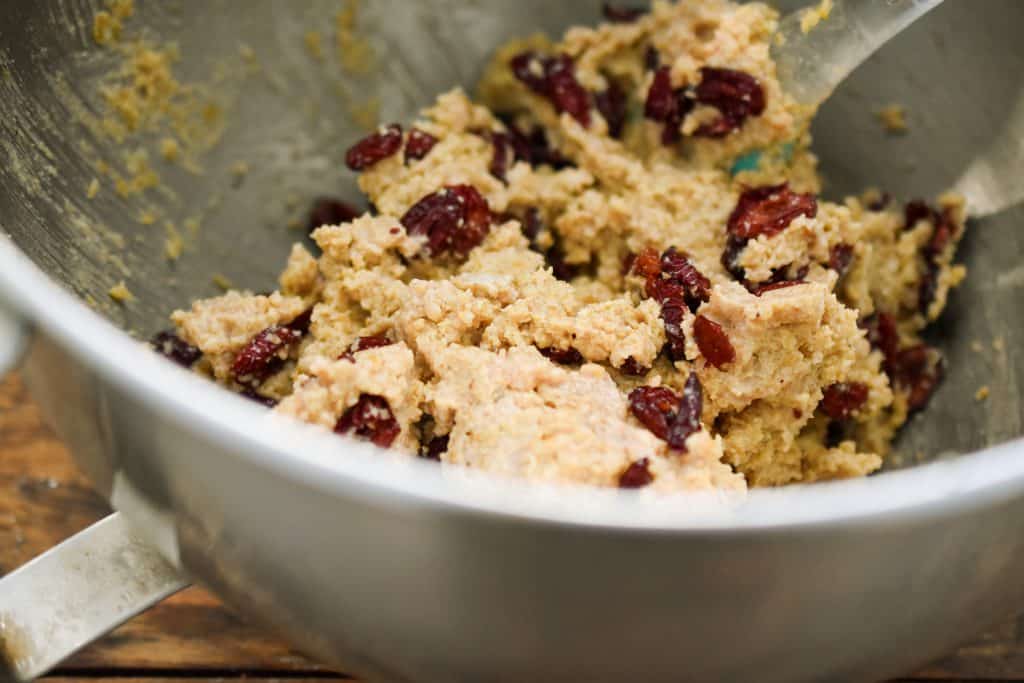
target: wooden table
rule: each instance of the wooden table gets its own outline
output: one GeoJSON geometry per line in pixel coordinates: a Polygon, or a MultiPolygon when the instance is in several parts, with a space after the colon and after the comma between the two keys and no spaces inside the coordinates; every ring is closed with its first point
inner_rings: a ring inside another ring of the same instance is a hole
{"type": "MultiPolygon", "coordinates": [[[[351,678],[306,660],[273,635],[250,626],[223,608],[211,594],[194,587],[173,597],[125,625],[75,656],[52,675],[57,678],[114,681],[168,681],[213,678],[345,680],[351,678]]],[[[105,515],[109,509],[78,472],[64,447],[41,421],[39,414],[16,375],[0,380],[0,550],[0,574],[6,573],[105,515]]],[[[1024,681],[1024,616],[987,632],[950,655],[904,680],[1024,681]]]]}

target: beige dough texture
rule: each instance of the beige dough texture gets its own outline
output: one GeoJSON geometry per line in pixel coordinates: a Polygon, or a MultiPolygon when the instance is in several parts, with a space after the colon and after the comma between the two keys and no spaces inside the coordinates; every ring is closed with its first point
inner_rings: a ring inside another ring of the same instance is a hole
{"type": "Polygon", "coordinates": [[[919,334],[940,312],[965,270],[952,262],[964,225],[964,202],[954,195],[898,207],[876,190],[836,203],[823,200],[808,131],[810,117],[782,92],[768,51],[778,16],[766,5],[713,0],[658,2],[642,16],[569,30],[559,43],[536,35],[498,49],[473,99],[459,88],[441,95],[403,135],[401,146],[362,169],[358,181],[375,210],[350,221],[319,227],[312,234],[320,255],[296,244],[272,295],[232,292],[173,313],[177,336],[203,353],[195,368],[225,386],[274,404],[276,412],[442,462],[528,479],[662,490],[737,489],[856,476],[876,471],[907,414],[924,405],[940,374],[937,351],[922,345],[919,334]],[[431,250],[423,233],[407,227],[409,209],[448,187],[470,185],[486,200],[490,220],[485,237],[467,250],[431,250]],[[816,200],[815,208],[790,217],[780,229],[745,237],[728,261],[733,218],[746,191],[783,184],[816,200]],[[706,292],[678,309],[671,334],[668,307],[636,265],[640,253],[661,255],[672,248],[707,280],[706,292]],[[760,112],[743,116],[723,135],[704,134],[731,106],[716,104],[710,68],[741,72],[755,81],[764,100],[760,112]],[[553,55],[571,64],[569,85],[590,97],[585,121],[543,86],[530,88],[509,64],[527,50],[536,55],[526,66],[539,79],[553,55]],[[635,397],[660,386],[683,398],[699,382],[699,416],[681,403],[661,411],[668,423],[688,415],[697,422],[675,439],[657,434],[635,409],[635,397]],[[645,114],[657,72],[666,73],[682,113],[668,121],[645,114]],[[547,141],[547,159],[523,158],[494,142],[525,131],[547,141]],[[274,358],[264,373],[240,375],[240,363],[254,353],[262,343],[274,358]],[[621,131],[600,111],[597,93],[621,92],[621,131]],[[412,128],[437,140],[424,155],[409,155],[412,128]],[[733,161],[752,150],[762,151],[759,167],[732,174],[733,161]],[[714,342],[723,336],[729,348],[725,362],[714,342]],[[504,172],[495,172],[496,154],[504,154],[504,172]],[[705,337],[709,321],[721,336],[705,337]],[[310,311],[308,327],[294,322],[310,311]]]}

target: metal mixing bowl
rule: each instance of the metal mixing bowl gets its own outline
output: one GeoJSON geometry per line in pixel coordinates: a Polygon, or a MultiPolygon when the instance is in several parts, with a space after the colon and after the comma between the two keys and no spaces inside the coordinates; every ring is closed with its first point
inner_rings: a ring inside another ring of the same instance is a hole
{"type": "MultiPolygon", "coordinates": [[[[329,41],[322,62],[311,56],[304,35],[312,29],[331,37],[338,3],[214,2],[140,3],[124,30],[144,26],[154,45],[176,40],[181,56],[174,73],[221,109],[226,126],[196,174],[158,160],[160,129],[117,145],[85,121],[104,110],[99,85],[122,58],[92,42],[93,0],[55,0],[45,3],[5,3],[0,9],[0,222],[0,364],[30,338],[23,371],[35,397],[97,487],[177,572],[200,579],[243,612],[279,628],[308,652],[359,673],[400,680],[611,680],[640,675],[647,680],[858,680],[905,672],[1024,602],[1024,454],[1020,445],[1022,366],[1013,360],[1024,339],[1022,210],[1017,205],[973,223],[962,251],[971,276],[953,298],[935,338],[950,359],[947,379],[927,410],[910,423],[886,472],[862,480],[754,491],[744,500],[692,497],[654,499],[608,491],[528,486],[391,455],[273,417],[150,354],[123,331],[145,337],[165,325],[167,311],[215,291],[211,273],[256,290],[269,288],[290,243],[303,235],[288,223],[318,194],[358,196],[341,159],[348,142],[361,135],[359,113],[377,101],[382,121],[404,120],[452,84],[472,87],[489,52],[505,38],[539,29],[555,32],[599,17],[597,2],[365,0],[354,39],[367,37],[377,58],[369,71],[342,68],[329,41]],[[121,169],[126,148],[147,147],[162,188],[119,197],[96,161],[121,169]],[[179,260],[165,259],[165,220],[182,230],[188,217],[202,223],[179,260]],[[122,278],[137,299],[125,305],[111,301],[107,290],[122,278]],[[987,402],[973,399],[981,384],[991,387],[987,402]],[[103,187],[92,200],[86,194],[97,175],[103,187]]],[[[992,0],[984,3],[947,2],[866,64],[826,106],[814,130],[830,197],[876,184],[903,198],[936,193],[954,184],[984,194],[986,163],[1024,145],[1022,3],[992,0]],[[907,105],[912,130],[904,137],[885,136],[871,112],[892,100],[907,105]]],[[[37,611],[70,598],[59,589],[38,597],[37,611]]]]}

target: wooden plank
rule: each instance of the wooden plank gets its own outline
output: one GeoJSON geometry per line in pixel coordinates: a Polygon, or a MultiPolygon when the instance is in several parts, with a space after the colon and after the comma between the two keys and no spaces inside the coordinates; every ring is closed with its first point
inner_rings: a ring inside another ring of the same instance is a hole
{"type": "MultiPolygon", "coordinates": [[[[98,675],[137,674],[152,682],[151,675],[187,675],[191,681],[209,671],[211,676],[233,677],[232,672],[298,680],[300,676],[335,677],[329,670],[306,659],[271,634],[243,622],[203,589],[191,588],[169,599],[81,652],[60,670],[96,681],[98,675]]],[[[38,412],[16,375],[0,381],[0,550],[0,573],[11,570],[107,514],[107,505],[91,490],[85,477],[78,472],[66,450],[41,420],[38,412]]],[[[1024,681],[1024,616],[1003,624],[912,676],[913,680],[1024,681]]]]}

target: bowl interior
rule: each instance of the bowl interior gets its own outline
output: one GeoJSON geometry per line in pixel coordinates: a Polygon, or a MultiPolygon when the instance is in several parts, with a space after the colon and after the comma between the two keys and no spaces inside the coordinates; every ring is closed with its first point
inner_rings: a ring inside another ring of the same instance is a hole
{"type": "MultiPolygon", "coordinates": [[[[167,313],[226,284],[258,290],[270,289],[292,241],[305,239],[305,215],[314,196],[330,195],[360,202],[354,178],[341,162],[347,145],[379,121],[407,121],[438,93],[458,84],[470,91],[492,49],[507,38],[542,30],[556,36],[569,25],[598,21],[601,3],[480,0],[391,0],[230,3],[195,0],[138,4],[131,16],[117,17],[120,4],[88,0],[57,0],[51,3],[4,3],[0,17],[0,226],[39,267],[126,331],[142,338],[165,326],[167,313]],[[122,279],[136,300],[120,305],[107,292],[122,279]],[[97,46],[98,37],[119,35],[115,45],[97,46]]],[[[1015,29],[1024,21],[1024,4],[1009,0],[944,4],[864,64],[826,105],[814,129],[830,198],[878,186],[898,198],[930,197],[965,180],[988,160],[1022,144],[1024,51],[1015,29]],[[904,136],[886,135],[874,113],[889,102],[906,106],[911,130],[904,136]]],[[[1011,353],[1024,342],[1024,319],[1019,301],[1024,285],[1024,235],[1019,229],[1024,209],[1015,206],[972,223],[961,254],[970,271],[933,335],[948,357],[947,378],[928,408],[904,429],[891,468],[1020,437],[1023,368],[1011,353]],[[983,385],[990,391],[987,401],[974,400],[983,385]]],[[[785,11],[800,2],[779,3],[785,11]]]]}

